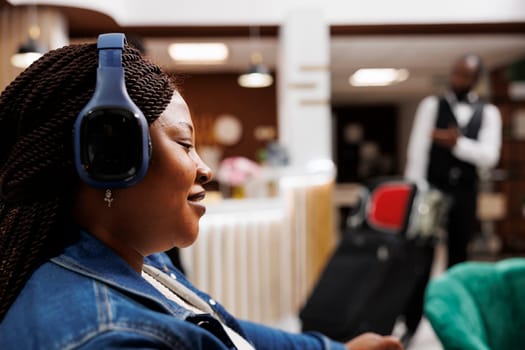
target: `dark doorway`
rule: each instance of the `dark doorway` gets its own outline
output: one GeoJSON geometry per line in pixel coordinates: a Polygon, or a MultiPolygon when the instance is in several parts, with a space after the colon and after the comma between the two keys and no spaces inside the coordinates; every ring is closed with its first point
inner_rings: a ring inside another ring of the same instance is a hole
{"type": "Polygon", "coordinates": [[[364,182],[377,177],[394,175],[398,166],[397,133],[397,119],[398,115],[397,108],[393,105],[358,105],[354,106],[337,106],[333,107],[335,131],[335,157],[337,165],[337,183],[358,182],[364,182]]]}

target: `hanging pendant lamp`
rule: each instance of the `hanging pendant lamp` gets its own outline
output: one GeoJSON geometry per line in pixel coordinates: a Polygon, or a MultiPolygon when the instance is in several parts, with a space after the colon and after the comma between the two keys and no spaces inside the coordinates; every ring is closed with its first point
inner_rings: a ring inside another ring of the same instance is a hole
{"type": "Polygon", "coordinates": [[[269,86],[273,83],[273,78],[268,69],[262,62],[262,56],[259,52],[254,52],[251,56],[249,68],[245,73],[241,74],[238,78],[238,82],[240,86],[248,88],[261,88],[269,86]]]}
{"type": "Polygon", "coordinates": [[[36,6],[30,6],[28,9],[28,20],[29,22],[28,37],[26,41],[20,45],[16,53],[12,55],[11,59],[11,63],[15,66],[21,68],[26,68],[32,63],[43,55],[47,50],[40,44],[38,40],[40,36],[40,28],[37,23],[36,6]]]}
{"type": "Polygon", "coordinates": [[[238,78],[238,82],[240,86],[248,88],[261,88],[269,86],[273,83],[273,78],[268,69],[262,62],[262,54],[255,48],[260,46],[259,39],[259,27],[253,25],[250,29],[250,43],[252,52],[248,69],[245,73],[241,74],[238,78]]]}
{"type": "Polygon", "coordinates": [[[11,62],[14,66],[25,69],[35,61],[42,56],[45,50],[39,45],[37,41],[30,37],[21,45],[18,50],[11,58],[11,62]]]}

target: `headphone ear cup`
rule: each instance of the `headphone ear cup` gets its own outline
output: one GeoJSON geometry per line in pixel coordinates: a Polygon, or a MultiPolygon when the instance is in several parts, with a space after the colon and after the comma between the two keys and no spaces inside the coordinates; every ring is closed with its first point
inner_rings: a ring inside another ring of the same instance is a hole
{"type": "Polygon", "coordinates": [[[88,184],[95,187],[108,189],[129,187],[135,184],[145,176],[151,157],[152,149],[148,123],[140,109],[135,105],[126,90],[124,68],[122,64],[122,53],[125,43],[125,36],[121,33],[109,33],[99,35],[97,46],[99,53],[99,63],[95,91],[91,99],[78,115],[74,128],[74,141],[75,165],[80,178],[88,184]]]}

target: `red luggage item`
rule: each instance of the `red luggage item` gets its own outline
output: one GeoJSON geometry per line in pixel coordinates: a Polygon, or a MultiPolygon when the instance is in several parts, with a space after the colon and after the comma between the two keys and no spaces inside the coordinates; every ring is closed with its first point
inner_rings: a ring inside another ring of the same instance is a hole
{"type": "Polygon", "coordinates": [[[382,232],[397,233],[405,233],[407,222],[410,216],[412,208],[412,204],[416,189],[414,184],[406,182],[388,182],[382,184],[374,189],[370,195],[366,217],[367,222],[371,228],[382,232]]]}

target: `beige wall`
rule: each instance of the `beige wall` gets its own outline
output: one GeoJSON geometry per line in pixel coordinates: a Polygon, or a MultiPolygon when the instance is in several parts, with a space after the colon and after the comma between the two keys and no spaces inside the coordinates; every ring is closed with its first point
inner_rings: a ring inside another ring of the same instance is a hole
{"type": "Polygon", "coordinates": [[[214,145],[220,149],[223,157],[232,156],[243,156],[256,161],[257,151],[266,145],[266,141],[254,138],[257,127],[269,127],[274,128],[277,134],[277,108],[275,84],[266,88],[251,89],[240,87],[237,83],[237,74],[187,74],[178,76],[174,73],[178,79],[181,93],[189,105],[197,132],[197,141],[199,145],[214,145]],[[213,138],[213,121],[223,114],[235,116],[241,122],[243,131],[241,139],[237,144],[226,146],[218,144],[213,138]]]}

